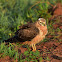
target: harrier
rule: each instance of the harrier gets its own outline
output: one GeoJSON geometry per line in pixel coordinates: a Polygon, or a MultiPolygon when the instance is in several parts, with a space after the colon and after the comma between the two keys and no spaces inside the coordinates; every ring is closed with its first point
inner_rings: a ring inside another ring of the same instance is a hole
{"type": "Polygon", "coordinates": [[[32,23],[29,23],[28,25],[28,23],[19,27],[19,29],[15,32],[15,36],[7,40],[4,41],[7,42],[12,42],[10,43],[17,42],[22,42],[22,44],[27,44],[31,46],[32,46],[33,51],[36,51],[36,46],[35,45],[44,39],[46,34],[47,34],[48,30],[47,29],[46,20],[43,18],[39,18],[36,22],[32,23]]]}

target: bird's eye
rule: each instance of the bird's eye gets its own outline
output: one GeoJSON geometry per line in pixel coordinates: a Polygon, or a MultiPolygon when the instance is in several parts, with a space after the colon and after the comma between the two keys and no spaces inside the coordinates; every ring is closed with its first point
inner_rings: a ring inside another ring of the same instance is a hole
{"type": "Polygon", "coordinates": [[[41,22],[40,21],[40,25],[45,26],[45,23],[41,22]]]}
{"type": "Polygon", "coordinates": [[[39,23],[42,24],[42,22],[39,23]]]}

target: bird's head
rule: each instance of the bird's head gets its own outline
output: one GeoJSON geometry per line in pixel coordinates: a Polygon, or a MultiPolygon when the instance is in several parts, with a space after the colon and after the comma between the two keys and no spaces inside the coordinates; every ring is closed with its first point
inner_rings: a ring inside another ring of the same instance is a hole
{"type": "Polygon", "coordinates": [[[46,20],[43,18],[39,18],[37,22],[36,20],[36,25],[39,26],[46,26],[46,20]]]}
{"type": "Polygon", "coordinates": [[[46,20],[44,18],[40,18],[38,19],[38,23],[41,27],[41,25],[44,26],[46,25],[46,20]]]}
{"type": "Polygon", "coordinates": [[[37,20],[35,24],[37,28],[44,32],[45,36],[46,35],[48,31],[47,30],[46,20],[43,18],[39,18],[38,21],[37,20]]]}

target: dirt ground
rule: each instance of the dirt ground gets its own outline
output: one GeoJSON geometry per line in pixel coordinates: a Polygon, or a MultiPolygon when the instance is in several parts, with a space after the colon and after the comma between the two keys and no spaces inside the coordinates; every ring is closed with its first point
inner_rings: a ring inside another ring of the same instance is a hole
{"type": "MultiPolygon", "coordinates": [[[[38,51],[39,50],[39,52],[42,54],[43,61],[42,62],[62,62],[62,32],[60,31],[59,32],[55,32],[55,35],[50,35],[49,33],[46,37],[48,40],[47,42],[42,42],[42,43],[40,43],[40,45],[38,44],[36,46],[38,51]],[[50,60],[48,61],[44,59],[48,56],[50,60]],[[59,38],[61,41],[58,42],[59,38]],[[53,39],[56,36],[56,38],[55,39],[53,39]]],[[[54,28],[54,30],[58,28],[62,30],[62,17],[61,17],[62,16],[62,5],[60,3],[57,4],[56,7],[53,7],[53,9],[54,11],[52,12],[52,17],[49,20],[53,20],[55,24],[53,24],[53,28],[54,28]],[[56,19],[59,20],[59,22],[56,21],[54,19],[56,19]],[[56,9],[55,8],[56,8],[56,9]],[[55,10],[54,9],[55,9],[55,10]]],[[[7,56],[5,58],[0,58],[0,62],[14,62],[14,59],[12,59],[9,56],[7,56]]],[[[27,51],[27,48],[23,48],[23,47],[18,48],[19,53],[21,54],[21,53],[24,53],[25,51],[27,51]]],[[[15,60],[15,62],[17,62],[17,60],[15,60]]]]}

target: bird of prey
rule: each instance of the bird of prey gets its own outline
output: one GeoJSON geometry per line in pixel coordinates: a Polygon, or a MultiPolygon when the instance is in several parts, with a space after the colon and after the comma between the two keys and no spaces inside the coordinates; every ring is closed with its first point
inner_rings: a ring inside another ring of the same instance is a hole
{"type": "Polygon", "coordinates": [[[17,42],[22,42],[22,44],[27,44],[31,46],[32,46],[33,51],[36,51],[36,46],[35,45],[44,39],[46,34],[47,34],[48,30],[47,29],[46,20],[43,18],[39,18],[36,22],[27,24],[20,26],[18,30],[15,32],[15,36],[7,40],[4,41],[7,42],[12,42],[10,43],[17,42]]]}

